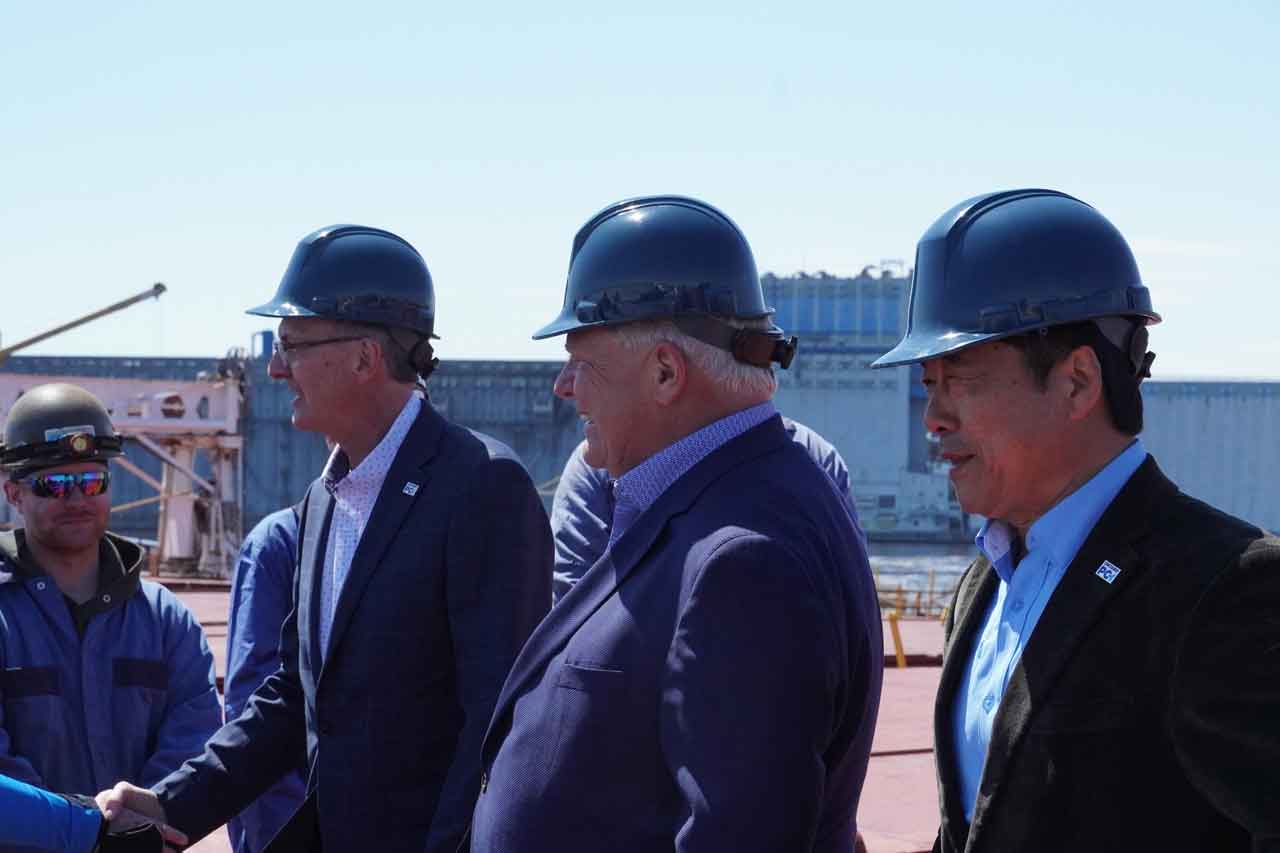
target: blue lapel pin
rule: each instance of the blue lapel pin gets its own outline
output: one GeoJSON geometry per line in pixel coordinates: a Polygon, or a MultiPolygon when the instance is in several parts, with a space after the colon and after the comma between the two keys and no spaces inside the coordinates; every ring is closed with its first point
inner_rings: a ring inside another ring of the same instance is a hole
{"type": "Polygon", "coordinates": [[[1098,568],[1094,574],[1109,584],[1114,582],[1121,572],[1121,569],[1113,564],[1109,561],[1104,561],[1098,568]]]}
{"type": "Polygon", "coordinates": [[[419,484],[414,482],[406,482],[403,488],[403,494],[410,496],[415,496],[419,489],[419,484]]]}

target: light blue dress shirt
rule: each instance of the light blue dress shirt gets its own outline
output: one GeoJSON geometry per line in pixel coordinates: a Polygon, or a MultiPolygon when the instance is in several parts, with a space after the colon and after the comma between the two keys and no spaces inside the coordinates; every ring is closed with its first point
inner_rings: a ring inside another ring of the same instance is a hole
{"type": "MultiPolygon", "coordinates": [[[[1063,499],[1029,528],[1023,558],[1014,566],[1012,549],[1015,531],[1003,521],[989,520],[977,534],[976,545],[989,559],[999,577],[998,590],[986,614],[953,706],[953,735],[956,746],[961,794],[967,820],[971,820],[990,740],[993,723],[1013,671],[1047,603],[1083,543],[1111,502],[1147,457],[1141,442],[1137,440],[1076,491],[1063,499]]],[[[1078,567],[1083,571],[1093,571],[1095,567],[1078,567]]]]}

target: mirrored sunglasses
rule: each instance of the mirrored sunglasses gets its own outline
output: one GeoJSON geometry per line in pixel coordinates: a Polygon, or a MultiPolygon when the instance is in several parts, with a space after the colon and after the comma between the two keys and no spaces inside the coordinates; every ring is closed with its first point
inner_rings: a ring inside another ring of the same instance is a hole
{"type": "Polygon", "coordinates": [[[108,489],[110,478],[108,471],[90,471],[78,473],[64,473],[36,474],[24,479],[37,497],[63,499],[70,495],[74,486],[78,486],[85,497],[94,497],[104,494],[108,489]]]}

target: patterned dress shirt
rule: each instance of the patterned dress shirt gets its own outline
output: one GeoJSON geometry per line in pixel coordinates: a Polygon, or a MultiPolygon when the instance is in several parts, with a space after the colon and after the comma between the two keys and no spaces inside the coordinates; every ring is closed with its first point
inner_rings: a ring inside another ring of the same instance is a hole
{"type": "Polygon", "coordinates": [[[322,475],[324,484],[334,498],[335,504],[329,535],[321,593],[320,648],[327,658],[330,631],[342,588],[351,566],[352,560],[376,503],[377,498],[394,459],[424,403],[420,394],[413,393],[388,431],[370,454],[351,470],[345,453],[340,446],[335,448],[322,475]]]}
{"type": "Polygon", "coordinates": [[[610,546],[675,482],[704,458],[726,443],[776,415],[776,410],[770,400],[732,414],[688,435],[653,455],[613,482],[614,511],[609,541],[610,546]]]}

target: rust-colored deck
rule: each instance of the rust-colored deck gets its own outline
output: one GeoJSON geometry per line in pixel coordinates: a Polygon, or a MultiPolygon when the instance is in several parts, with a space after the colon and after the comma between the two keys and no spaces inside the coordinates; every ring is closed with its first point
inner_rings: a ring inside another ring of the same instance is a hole
{"type": "MultiPolygon", "coordinates": [[[[892,640],[886,620],[884,627],[886,666],[884,688],[868,777],[863,792],[857,819],[870,853],[913,853],[930,850],[937,826],[938,817],[932,748],[932,708],[940,671],[936,665],[895,668],[892,640]]],[[[225,583],[173,584],[175,591],[203,625],[215,658],[220,687],[225,669],[228,595],[225,583]]],[[[941,658],[942,629],[937,619],[905,619],[898,624],[909,662],[934,663],[941,658]]],[[[230,847],[225,831],[220,830],[189,849],[198,853],[229,853],[230,847]]]]}

